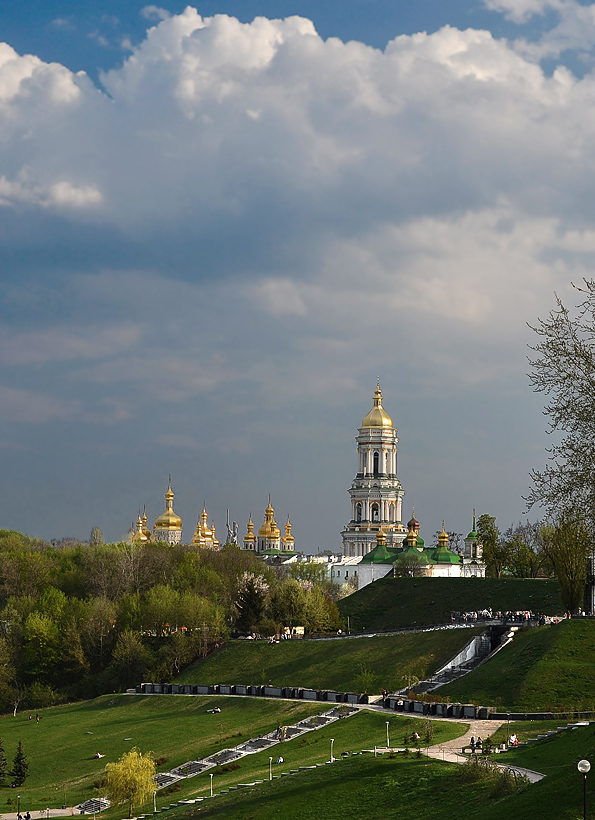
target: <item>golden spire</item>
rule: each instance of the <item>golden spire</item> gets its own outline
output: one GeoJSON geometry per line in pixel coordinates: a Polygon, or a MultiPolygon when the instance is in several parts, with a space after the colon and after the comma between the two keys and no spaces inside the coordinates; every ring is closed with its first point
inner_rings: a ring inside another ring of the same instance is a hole
{"type": "Polygon", "coordinates": [[[153,533],[155,540],[159,540],[158,534],[161,532],[182,530],[182,519],[175,512],[173,506],[174,494],[171,485],[171,475],[169,475],[168,488],[165,494],[165,512],[156,518],[153,533]]]}
{"type": "Polygon", "coordinates": [[[292,534],[292,526],[288,515],[286,524],[285,525],[285,534],[282,540],[284,546],[292,549],[295,542],[295,539],[292,534]]]}
{"type": "Polygon", "coordinates": [[[361,428],[393,428],[393,423],[391,418],[383,408],[382,401],[382,392],[380,386],[380,381],[378,377],[376,390],[374,392],[373,403],[373,407],[369,413],[363,418],[361,428]]]}
{"type": "Polygon", "coordinates": [[[243,542],[248,542],[250,543],[255,542],[256,538],[254,534],[254,524],[250,513],[249,520],[247,526],[247,532],[243,542]]]}
{"type": "Polygon", "coordinates": [[[444,523],[443,519],[442,525],[442,529],[438,535],[438,545],[441,547],[448,547],[449,538],[448,534],[445,530],[444,523]]]}

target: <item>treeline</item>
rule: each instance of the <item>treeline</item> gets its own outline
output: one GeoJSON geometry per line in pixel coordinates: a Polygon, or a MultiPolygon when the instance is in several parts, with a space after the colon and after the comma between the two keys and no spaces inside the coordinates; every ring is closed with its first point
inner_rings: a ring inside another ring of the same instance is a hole
{"type": "Polygon", "coordinates": [[[284,627],[303,625],[307,632],[337,629],[340,617],[322,567],[311,565],[275,569],[265,565],[259,558],[230,544],[217,552],[181,545],[151,544],[81,544],[69,542],[54,546],[15,532],[0,530],[0,705],[1,709],[38,708],[68,699],[94,696],[132,686],[142,679],[170,680],[185,666],[237,631],[273,634],[284,627]]]}

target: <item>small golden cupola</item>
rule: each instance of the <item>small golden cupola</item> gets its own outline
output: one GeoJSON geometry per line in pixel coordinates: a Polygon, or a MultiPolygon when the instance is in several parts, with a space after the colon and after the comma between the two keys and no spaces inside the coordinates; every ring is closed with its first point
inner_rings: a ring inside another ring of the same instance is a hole
{"type": "Polygon", "coordinates": [[[256,544],[256,537],[254,534],[254,524],[250,513],[249,520],[247,526],[247,532],[244,538],[244,549],[254,551],[256,544]]]}
{"type": "Polygon", "coordinates": [[[147,537],[144,525],[143,516],[139,510],[138,516],[136,520],[136,524],[131,531],[130,536],[130,541],[133,543],[145,543],[150,540],[150,530],[147,537]]]}
{"type": "Polygon", "coordinates": [[[448,548],[449,538],[448,534],[445,530],[444,521],[442,523],[442,529],[438,535],[438,546],[442,548],[448,548]]]}
{"type": "Polygon", "coordinates": [[[193,537],[191,543],[196,546],[209,549],[219,549],[220,545],[215,536],[215,528],[213,523],[209,528],[208,519],[208,515],[205,502],[201,515],[198,520],[197,526],[193,537]]]}
{"type": "Polygon", "coordinates": [[[155,541],[163,541],[171,545],[181,543],[182,537],[182,518],[176,514],[173,507],[174,495],[171,485],[171,476],[169,476],[168,488],[165,494],[166,507],[164,512],[156,518],[153,533],[153,537],[155,541]]]}
{"type": "Polygon", "coordinates": [[[295,544],[295,539],[292,534],[292,526],[288,515],[286,524],[285,525],[285,534],[282,540],[282,545],[283,551],[289,552],[293,552],[295,544]]]}
{"type": "Polygon", "coordinates": [[[147,541],[151,541],[151,531],[148,527],[148,517],[146,513],[146,507],[144,504],[143,508],[142,523],[142,529],[147,541]]]}
{"type": "Polygon", "coordinates": [[[374,393],[373,406],[369,413],[365,416],[362,422],[361,428],[393,428],[393,423],[392,419],[387,412],[383,409],[382,402],[382,392],[380,386],[380,381],[378,378],[377,387],[374,393]]]}

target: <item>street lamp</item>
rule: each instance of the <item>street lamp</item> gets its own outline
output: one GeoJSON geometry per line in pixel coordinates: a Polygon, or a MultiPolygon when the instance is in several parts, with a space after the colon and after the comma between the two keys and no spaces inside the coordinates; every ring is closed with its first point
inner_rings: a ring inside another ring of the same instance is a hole
{"type": "Polygon", "coordinates": [[[210,773],[210,795],[212,798],[213,794],[213,773],[210,773]]]}
{"type": "Polygon", "coordinates": [[[510,712],[507,712],[507,732],[506,747],[507,751],[509,749],[510,737],[510,712]]]}
{"type": "Polygon", "coordinates": [[[272,780],[272,762],[273,758],[271,757],[269,757],[269,780],[272,780]]]}
{"type": "Polygon", "coordinates": [[[335,739],[331,738],[331,742],[330,761],[331,763],[334,762],[333,752],[334,740],[335,739]]]}
{"type": "Polygon", "coordinates": [[[587,775],[590,770],[591,766],[590,762],[584,759],[579,761],[577,765],[578,770],[583,776],[583,814],[584,820],[587,820],[587,775]]]}
{"type": "Polygon", "coordinates": [[[47,820],[49,820],[50,816],[50,806],[46,807],[47,820]]]}
{"type": "Polygon", "coordinates": [[[17,810],[18,817],[20,818],[20,805],[21,795],[19,794],[17,794],[18,805],[17,810]]]}
{"type": "Polygon", "coordinates": [[[389,729],[389,721],[386,721],[386,732],[387,744],[387,748],[390,749],[389,729]]]}
{"type": "Polygon", "coordinates": [[[153,793],[154,812],[155,813],[157,812],[156,801],[156,796],[157,792],[155,789],[153,793]]]}

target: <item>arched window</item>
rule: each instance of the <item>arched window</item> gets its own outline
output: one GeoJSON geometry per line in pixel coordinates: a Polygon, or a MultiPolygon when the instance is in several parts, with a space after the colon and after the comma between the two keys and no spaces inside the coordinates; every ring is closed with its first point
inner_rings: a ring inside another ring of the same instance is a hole
{"type": "Polygon", "coordinates": [[[371,509],[372,513],[372,522],[378,523],[379,519],[379,507],[377,504],[373,504],[371,509]]]}
{"type": "Polygon", "coordinates": [[[376,450],[376,452],[374,452],[373,461],[373,472],[374,476],[378,476],[379,472],[379,454],[376,450]]]}
{"type": "Polygon", "coordinates": [[[361,503],[357,503],[356,506],[356,520],[358,523],[362,521],[362,507],[361,503]]]}
{"type": "Polygon", "coordinates": [[[394,504],[391,503],[389,506],[389,520],[391,523],[395,521],[395,511],[394,504]]]}

